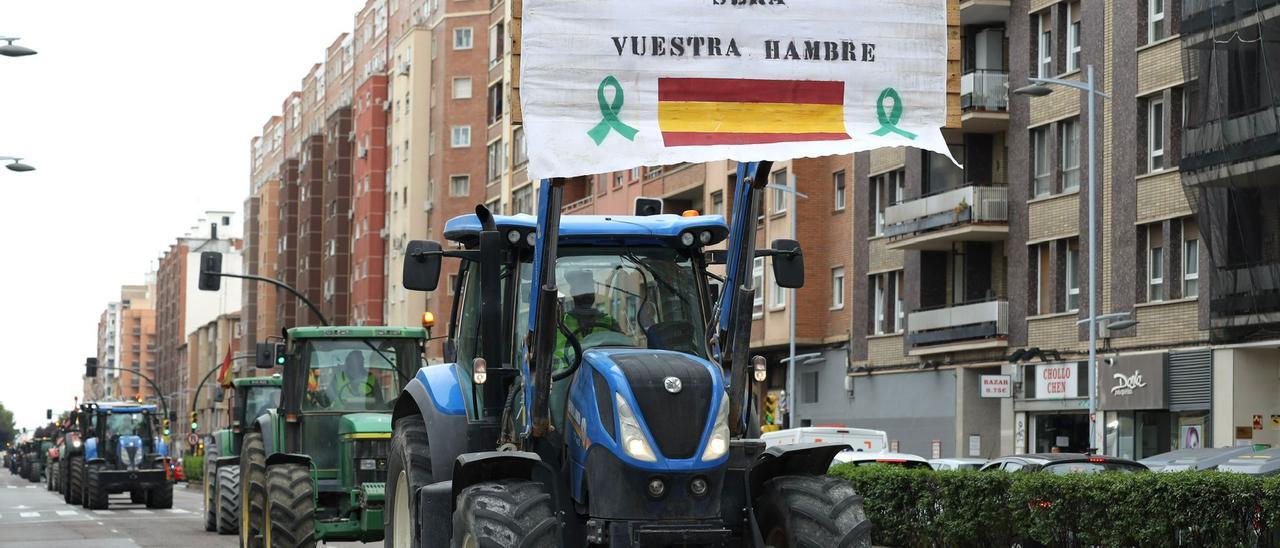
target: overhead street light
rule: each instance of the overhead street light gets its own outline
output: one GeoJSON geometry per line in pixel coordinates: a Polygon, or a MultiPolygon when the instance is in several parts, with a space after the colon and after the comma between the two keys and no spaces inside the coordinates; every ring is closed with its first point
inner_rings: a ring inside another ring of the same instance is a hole
{"type": "Polygon", "coordinates": [[[0,161],[11,161],[5,167],[12,171],[19,172],[28,172],[36,169],[32,166],[21,162],[22,158],[20,157],[0,156],[0,161]]]}
{"type": "Polygon", "coordinates": [[[35,50],[21,46],[14,45],[13,42],[21,38],[15,37],[4,37],[0,36],[0,41],[4,41],[8,43],[4,46],[0,46],[0,55],[11,57],[20,57],[33,55],[37,53],[35,50]]]}

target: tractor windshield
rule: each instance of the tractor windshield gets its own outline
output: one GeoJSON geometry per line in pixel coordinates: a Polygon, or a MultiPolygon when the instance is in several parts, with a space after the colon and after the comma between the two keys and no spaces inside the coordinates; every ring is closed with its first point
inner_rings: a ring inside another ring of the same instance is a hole
{"type": "Polygon", "coordinates": [[[139,412],[137,413],[111,413],[106,416],[105,427],[105,433],[111,437],[136,435],[144,439],[150,438],[150,422],[146,414],[139,412]]]}
{"type": "MultiPolygon", "coordinates": [[[[560,290],[563,327],[575,337],[584,350],[597,347],[620,347],[662,349],[705,356],[704,336],[705,322],[698,285],[700,279],[689,256],[671,247],[650,247],[565,246],[561,248],[556,269],[557,285],[560,290]]],[[[558,369],[569,365],[573,359],[573,349],[562,331],[558,336],[555,364],[558,369]]],[[[523,267],[519,325],[527,324],[530,265],[523,267]]]]}
{"type": "Polygon", "coordinates": [[[308,341],[303,352],[309,372],[303,407],[303,411],[389,411],[404,384],[420,368],[420,357],[416,339],[366,339],[352,338],[327,340],[319,339],[308,341]]]}
{"type": "Polygon", "coordinates": [[[243,404],[244,405],[243,416],[245,421],[252,421],[271,410],[279,406],[281,390],[280,386],[251,386],[247,388],[243,404]]]}

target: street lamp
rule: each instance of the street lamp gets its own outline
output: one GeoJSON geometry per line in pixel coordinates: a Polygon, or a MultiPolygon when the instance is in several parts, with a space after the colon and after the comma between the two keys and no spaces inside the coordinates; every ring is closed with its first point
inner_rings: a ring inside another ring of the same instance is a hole
{"type": "Polygon", "coordinates": [[[1109,99],[1109,95],[1095,88],[1093,64],[1085,65],[1085,81],[1031,77],[1027,79],[1033,84],[1013,90],[1015,94],[1042,97],[1054,92],[1045,84],[1054,84],[1078,89],[1087,94],[1087,120],[1086,129],[1088,134],[1087,155],[1088,179],[1088,249],[1089,311],[1089,363],[1090,381],[1089,400],[1090,448],[1096,444],[1096,422],[1097,379],[1096,375],[1097,329],[1097,277],[1095,269],[1097,254],[1096,193],[1095,104],[1097,95],[1109,99]]]}
{"type": "Polygon", "coordinates": [[[0,156],[0,161],[11,161],[5,167],[12,171],[19,172],[28,172],[36,169],[32,166],[21,162],[22,158],[20,157],[0,156]]]}
{"type": "Polygon", "coordinates": [[[0,36],[0,41],[4,41],[8,43],[4,46],[0,46],[0,55],[11,57],[22,57],[36,54],[36,51],[26,47],[14,45],[13,42],[21,38],[15,37],[4,37],[0,36]]]}
{"type": "MultiPolygon", "coordinates": [[[[789,349],[789,353],[786,383],[786,390],[788,401],[787,411],[788,427],[795,428],[795,408],[798,401],[795,395],[796,337],[796,318],[795,289],[790,289],[788,293],[789,349]]],[[[797,239],[797,198],[809,199],[807,195],[796,190],[796,181],[794,173],[789,175],[787,185],[767,184],[767,188],[786,193],[790,195],[790,210],[788,214],[790,222],[790,238],[797,239]]]]}

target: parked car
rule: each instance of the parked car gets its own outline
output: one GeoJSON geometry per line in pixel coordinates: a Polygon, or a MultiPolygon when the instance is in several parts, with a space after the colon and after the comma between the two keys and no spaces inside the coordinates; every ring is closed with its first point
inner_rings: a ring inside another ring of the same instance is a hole
{"type": "Polygon", "coordinates": [[[886,432],[877,430],[846,427],[801,427],[763,433],[760,438],[769,447],[777,445],[803,443],[824,443],[847,444],[855,451],[878,453],[888,449],[888,437],[886,432]]]}
{"type": "MultiPolygon", "coordinates": [[[[1162,465],[1150,463],[1145,459],[1139,461],[1154,471],[1163,472],[1168,472],[1204,470],[1212,470],[1233,459],[1250,454],[1254,452],[1252,446],[1237,446],[1235,447],[1207,448],[1177,451],[1180,455],[1162,465]]],[[[1160,458],[1160,454],[1151,459],[1160,458]]]]}
{"type": "Polygon", "coordinates": [[[1137,461],[1110,456],[1079,453],[1035,453],[1006,456],[994,459],[982,467],[980,471],[1002,470],[1012,472],[1045,472],[1062,475],[1076,473],[1119,472],[1123,473],[1144,472],[1150,469],[1137,461]]]}
{"type": "Polygon", "coordinates": [[[1262,451],[1236,457],[1218,466],[1218,471],[1258,475],[1272,475],[1280,472],[1280,448],[1273,448],[1262,451]]]}
{"type": "Polygon", "coordinates": [[[988,462],[987,459],[975,458],[941,458],[939,459],[930,459],[928,462],[934,470],[949,470],[953,471],[960,470],[978,470],[988,462]]]}
{"type": "Polygon", "coordinates": [[[906,468],[930,468],[929,461],[915,454],[887,452],[871,452],[851,450],[845,450],[835,456],[831,466],[847,463],[852,463],[856,466],[875,465],[885,465],[898,466],[906,468]]]}

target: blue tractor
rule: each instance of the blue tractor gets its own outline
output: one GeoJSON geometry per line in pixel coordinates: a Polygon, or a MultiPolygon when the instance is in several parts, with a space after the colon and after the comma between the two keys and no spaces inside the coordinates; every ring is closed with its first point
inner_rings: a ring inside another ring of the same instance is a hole
{"type": "Polygon", "coordinates": [[[795,445],[764,449],[753,416],[759,396],[749,379],[765,380],[764,358],[748,356],[754,257],[771,256],[777,284],[800,288],[804,275],[801,251],[795,240],[777,240],[770,249],[755,249],[756,218],[770,166],[765,162],[740,165],[731,226],[719,215],[650,214],[638,205],[635,216],[560,216],[563,180],[543,180],[539,193],[539,215],[493,216],[483,207],[448,222],[443,235],[456,246],[416,240],[407,248],[402,285],[414,290],[436,290],[444,256],[461,259],[453,284],[454,308],[444,346],[445,364],[423,367],[405,389],[394,408],[387,481],[387,547],[473,546],[866,546],[871,539],[861,500],[848,483],[824,475],[840,446],[795,445]],[[723,278],[708,271],[711,265],[726,265],[723,278]],[[711,250],[728,239],[728,250],[711,250]]]}
{"type": "Polygon", "coordinates": [[[167,509],[173,505],[173,485],[169,471],[168,449],[158,429],[162,416],[155,405],[144,405],[131,402],[93,402],[80,405],[77,428],[83,441],[83,451],[69,459],[68,502],[78,502],[90,509],[107,509],[110,494],[129,492],[131,503],[145,503],[148,508],[167,509]]]}

